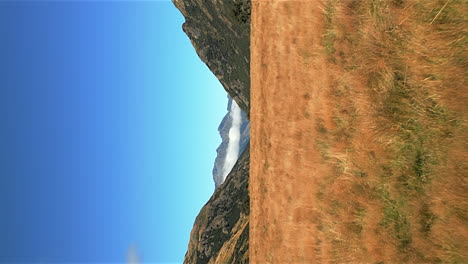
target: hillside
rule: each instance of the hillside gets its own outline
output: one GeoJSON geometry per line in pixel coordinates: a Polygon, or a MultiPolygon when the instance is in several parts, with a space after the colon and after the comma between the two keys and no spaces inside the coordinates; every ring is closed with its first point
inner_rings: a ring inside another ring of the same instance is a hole
{"type": "Polygon", "coordinates": [[[221,186],[216,189],[213,195],[207,203],[202,209],[196,219],[191,234],[187,252],[185,256],[184,263],[195,263],[199,264],[208,263],[248,263],[249,259],[248,243],[249,241],[249,209],[248,178],[250,154],[248,145],[229,175],[221,186]]]}
{"type": "Polygon", "coordinates": [[[251,152],[250,189],[251,204],[250,227],[250,262],[255,263],[468,263],[468,230],[467,109],[466,75],[468,63],[466,51],[468,2],[461,0],[409,1],[405,0],[265,1],[252,2],[251,55],[251,152]]]}
{"type": "MultiPolygon", "coordinates": [[[[229,95],[248,116],[250,108],[250,0],[217,1],[213,0],[173,0],[174,5],[180,10],[186,20],[182,28],[190,39],[199,57],[217,77],[229,95]]],[[[250,158],[248,139],[248,132],[247,122],[243,122],[241,139],[241,149],[245,148],[235,165],[223,183],[217,177],[221,161],[217,159],[214,170],[214,175],[217,187],[213,195],[201,210],[195,221],[190,237],[184,263],[248,263],[249,259],[248,243],[249,239],[249,199],[248,186],[250,158]]],[[[226,134],[230,125],[225,124],[230,122],[229,116],[220,124],[220,132],[223,138],[223,142],[218,150],[218,156],[222,159],[226,141],[226,134]]]]}
{"type": "Polygon", "coordinates": [[[234,99],[242,110],[248,115],[250,111],[250,51],[249,47],[250,43],[250,0],[233,0],[227,1],[205,0],[172,0],[174,4],[184,16],[186,20],[182,27],[184,31],[190,39],[200,59],[204,62],[220,81],[230,97],[234,99]]]}

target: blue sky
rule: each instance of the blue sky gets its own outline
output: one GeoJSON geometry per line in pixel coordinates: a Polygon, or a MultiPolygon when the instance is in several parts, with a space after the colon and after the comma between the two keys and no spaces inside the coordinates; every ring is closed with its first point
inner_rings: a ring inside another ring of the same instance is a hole
{"type": "Polygon", "coordinates": [[[58,262],[125,262],[128,247],[136,247],[145,263],[182,262],[195,216],[214,191],[211,172],[220,138],[216,128],[226,112],[226,94],[219,82],[199,58],[181,28],[184,18],[169,1],[114,2],[102,1],[0,1],[0,216],[0,263],[35,262],[51,263],[58,262]]]}

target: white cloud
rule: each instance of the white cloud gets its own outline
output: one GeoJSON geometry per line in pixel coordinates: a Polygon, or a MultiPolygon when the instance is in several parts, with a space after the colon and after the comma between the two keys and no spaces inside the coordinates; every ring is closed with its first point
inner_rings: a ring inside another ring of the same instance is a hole
{"type": "Polygon", "coordinates": [[[237,104],[233,99],[232,101],[230,114],[232,119],[232,123],[231,127],[229,131],[229,140],[225,159],[223,169],[223,178],[222,183],[225,179],[230,172],[237,161],[239,154],[240,128],[242,121],[241,110],[237,104]]]}

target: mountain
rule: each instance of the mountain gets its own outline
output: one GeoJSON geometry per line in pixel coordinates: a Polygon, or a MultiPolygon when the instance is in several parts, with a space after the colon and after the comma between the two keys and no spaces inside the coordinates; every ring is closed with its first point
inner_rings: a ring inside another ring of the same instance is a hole
{"type": "Polygon", "coordinates": [[[250,160],[250,148],[247,146],[236,164],[222,185],[216,189],[213,195],[200,212],[195,221],[191,234],[187,252],[185,256],[184,263],[195,263],[199,264],[210,263],[248,263],[249,259],[248,245],[249,239],[249,216],[250,210],[248,188],[248,179],[250,160]]]}
{"type": "MultiPolygon", "coordinates": [[[[217,77],[229,95],[244,112],[241,127],[240,151],[245,144],[239,159],[227,176],[223,184],[216,183],[217,187],[213,195],[201,210],[195,221],[191,234],[187,252],[183,263],[249,263],[249,227],[250,201],[248,188],[250,161],[250,151],[248,141],[248,136],[250,129],[246,120],[249,116],[250,108],[250,0],[231,0],[227,1],[207,0],[173,0],[174,4],[185,17],[185,22],[182,27],[183,31],[187,34],[199,57],[217,77]]],[[[219,129],[223,142],[218,149],[218,157],[213,170],[215,181],[220,169],[219,165],[225,157],[228,146],[227,135],[232,124],[228,113],[221,123],[219,129]]],[[[227,107],[231,111],[231,101],[227,107]]]]}
{"type": "MultiPolygon", "coordinates": [[[[220,186],[223,182],[227,173],[232,169],[230,168],[225,168],[227,150],[230,142],[229,133],[232,128],[233,124],[233,117],[232,119],[233,112],[231,108],[233,107],[232,102],[232,98],[228,96],[228,104],[227,108],[228,112],[222,120],[218,128],[222,141],[217,150],[217,157],[216,157],[213,169],[213,176],[215,183],[216,188],[220,186]]],[[[238,157],[243,152],[249,141],[250,137],[250,125],[245,112],[241,111],[240,119],[239,134],[239,140],[238,144],[239,146],[238,157]]]]}
{"type": "Polygon", "coordinates": [[[186,20],[182,27],[184,31],[190,39],[198,55],[201,59],[218,78],[228,93],[237,103],[241,109],[249,115],[250,109],[250,51],[249,47],[250,43],[250,0],[231,0],[227,1],[205,0],[173,0],[174,4],[184,16],[186,20]]]}

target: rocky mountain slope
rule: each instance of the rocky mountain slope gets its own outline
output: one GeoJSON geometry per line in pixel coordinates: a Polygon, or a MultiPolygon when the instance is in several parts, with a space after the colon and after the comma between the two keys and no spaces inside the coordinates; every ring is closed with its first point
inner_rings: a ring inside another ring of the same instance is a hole
{"type": "MultiPolygon", "coordinates": [[[[249,117],[250,110],[250,0],[231,0],[227,1],[205,0],[173,0],[174,5],[180,10],[186,20],[182,27],[190,39],[197,53],[202,60],[218,78],[229,95],[249,117]]],[[[250,150],[248,144],[224,182],[216,188],[215,193],[202,209],[196,219],[192,231],[184,263],[248,263],[249,219],[249,195],[248,190],[250,150]]],[[[227,125],[222,123],[220,129],[227,125]]]]}
{"type": "Polygon", "coordinates": [[[249,206],[248,179],[250,160],[250,150],[248,145],[229,175],[221,186],[215,190],[214,194],[200,212],[195,221],[194,226],[191,232],[188,250],[185,257],[184,263],[248,263],[249,255],[248,251],[249,229],[249,206]]]}
{"type": "MultiPolygon", "coordinates": [[[[227,108],[228,112],[222,120],[218,128],[222,141],[217,150],[217,155],[213,169],[213,179],[214,179],[216,188],[220,186],[223,183],[226,172],[224,170],[227,151],[229,142],[230,142],[229,133],[233,123],[231,110],[232,102],[232,98],[228,97],[228,103],[227,108]]],[[[244,112],[241,112],[241,117],[239,131],[240,136],[239,141],[239,156],[243,152],[249,141],[250,137],[250,125],[246,115],[244,112]]]]}
{"type": "Polygon", "coordinates": [[[250,0],[234,0],[226,1],[204,0],[173,0],[174,4],[184,16],[186,20],[183,25],[183,29],[190,39],[198,55],[201,59],[218,78],[228,93],[237,103],[242,110],[248,114],[250,110],[250,80],[249,76],[250,52],[249,48],[250,42],[250,0]]]}

